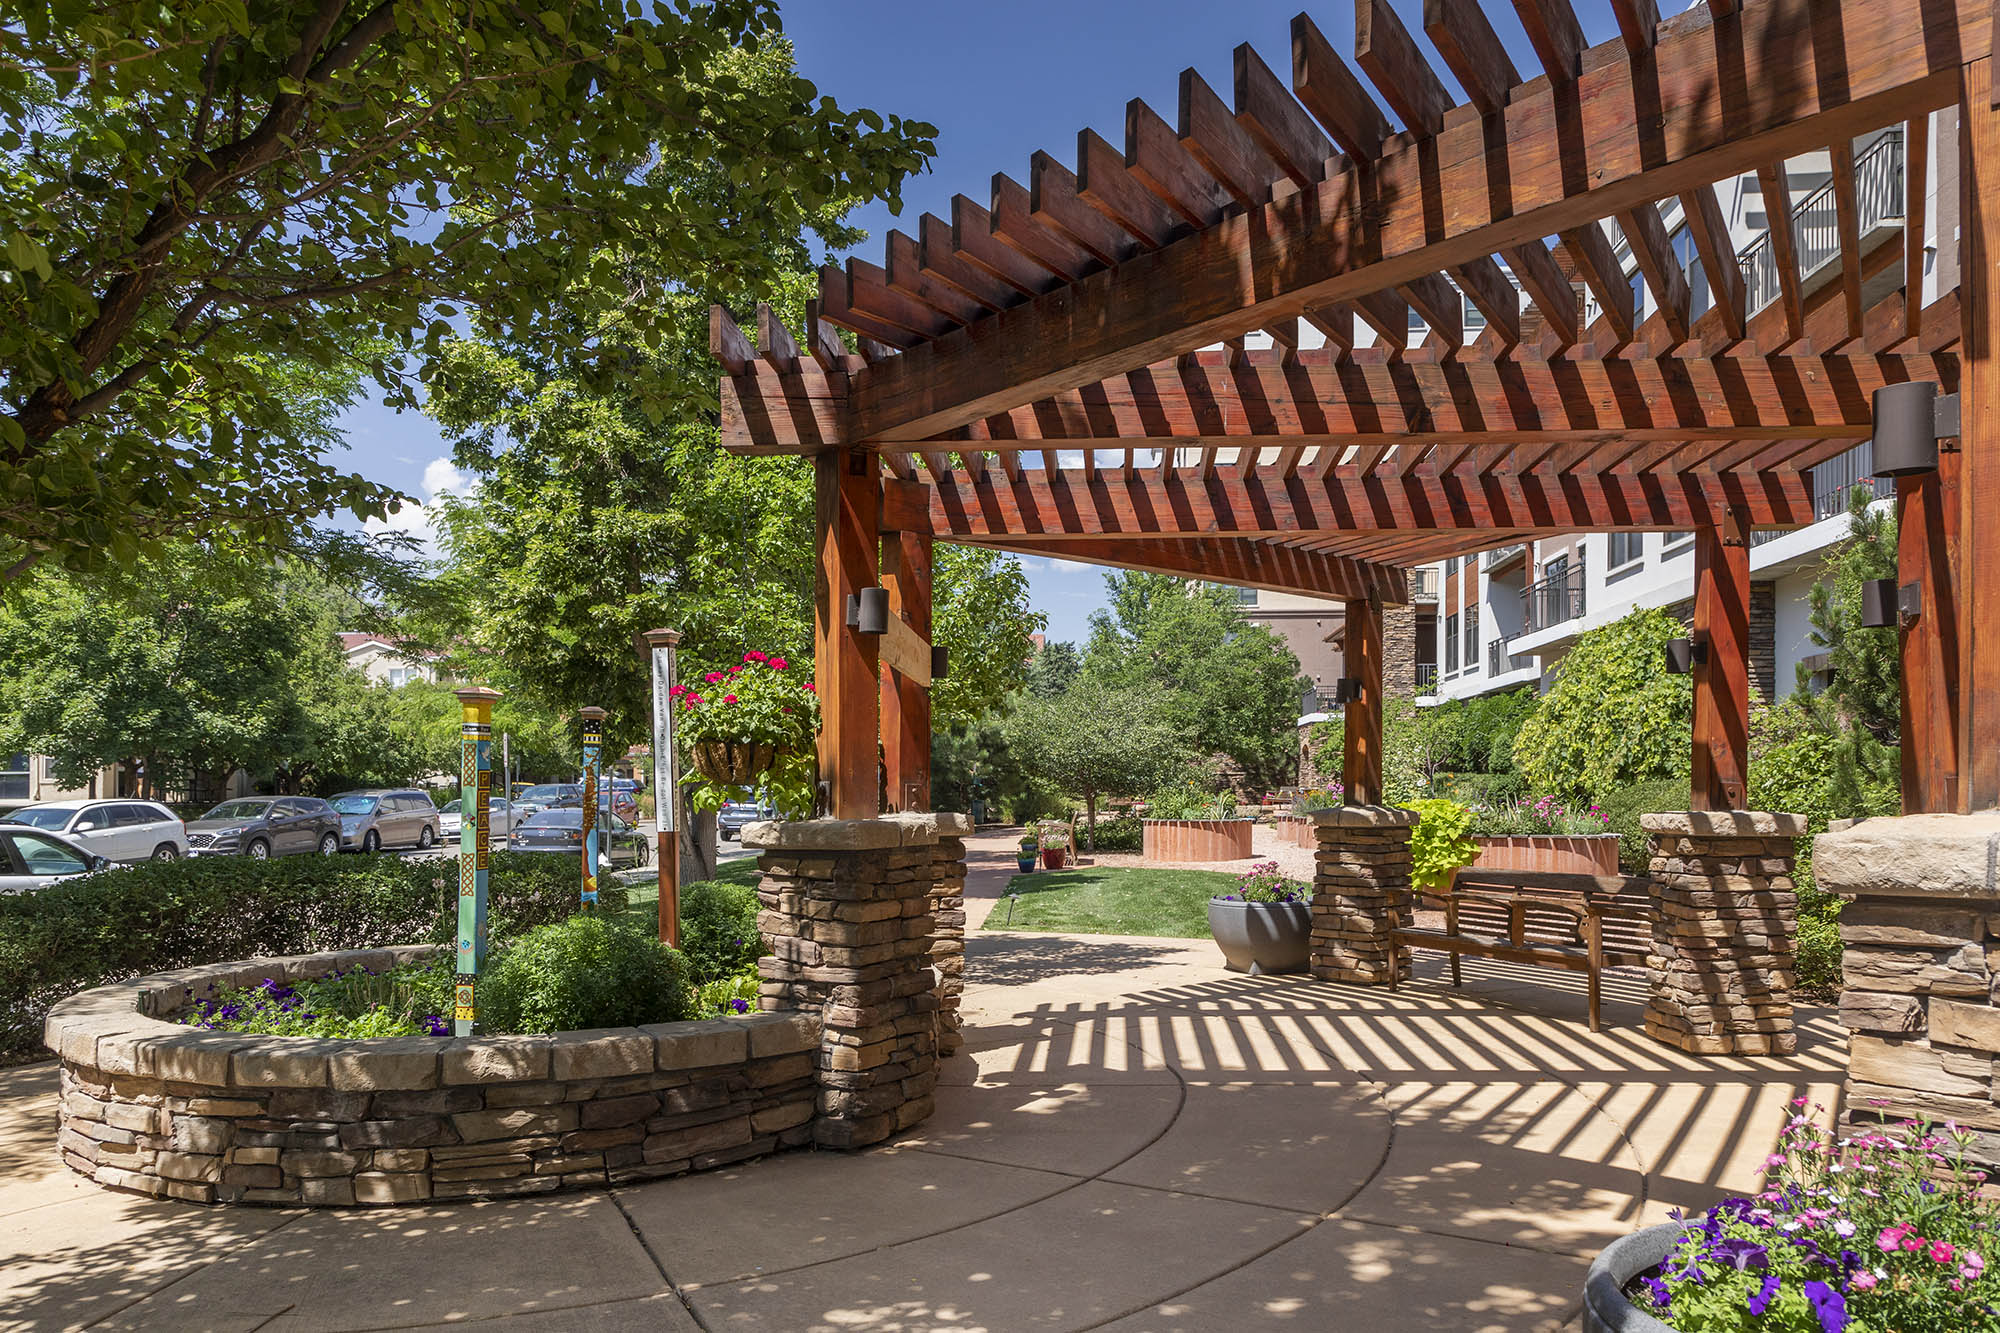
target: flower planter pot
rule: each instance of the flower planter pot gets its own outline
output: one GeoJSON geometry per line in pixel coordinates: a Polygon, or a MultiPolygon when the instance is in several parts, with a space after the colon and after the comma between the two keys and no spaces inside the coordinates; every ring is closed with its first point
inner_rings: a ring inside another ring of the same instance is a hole
{"type": "Polygon", "coordinates": [[[1307,971],[1311,926],[1311,910],[1307,903],[1259,903],[1210,899],[1207,914],[1212,936],[1222,951],[1227,970],[1254,975],[1307,971]]]}
{"type": "Polygon", "coordinates": [[[694,765],[702,776],[717,783],[746,787],[753,785],[757,777],[771,769],[779,757],[777,746],[741,741],[709,741],[693,746],[694,765]]]}
{"type": "Polygon", "coordinates": [[[1624,1287],[1633,1278],[1659,1264],[1673,1246],[1682,1229],[1678,1223],[1667,1223],[1648,1228],[1613,1242],[1600,1253],[1587,1274],[1583,1294],[1582,1327],[1585,1333],[1676,1333],[1673,1328],[1632,1303],[1624,1294],[1624,1287]]]}
{"type": "Polygon", "coordinates": [[[1052,847],[1043,849],[1041,854],[1044,868],[1050,870],[1058,870],[1064,867],[1067,857],[1068,849],[1064,847],[1052,847]]]}
{"type": "Polygon", "coordinates": [[[1482,870],[1512,870],[1599,875],[1619,875],[1619,837],[1615,834],[1595,835],[1533,835],[1477,836],[1472,839],[1479,849],[1473,864],[1482,870]]]}
{"type": "Polygon", "coordinates": [[[1254,821],[1246,819],[1212,820],[1162,820],[1142,819],[1144,858],[1150,862],[1210,862],[1248,859],[1252,856],[1252,833],[1254,821]]]}
{"type": "Polygon", "coordinates": [[[1017,864],[1020,873],[1030,873],[1036,868],[1037,862],[1036,854],[1032,852],[1021,853],[1017,858],[1017,864]]]}

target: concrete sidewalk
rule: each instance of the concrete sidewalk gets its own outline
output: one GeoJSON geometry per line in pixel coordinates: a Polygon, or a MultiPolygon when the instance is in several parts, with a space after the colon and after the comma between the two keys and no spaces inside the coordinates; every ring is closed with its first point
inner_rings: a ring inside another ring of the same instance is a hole
{"type": "Polygon", "coordinates": [[[1841,1034],[1829,1010],[1802,1011],[1796,1058],[1695,1060],[1639,1034],[1640,979],[1609,980],[1606,1033],[1587,1031],[1579,978],[1469,961],[1464,991],[1440,983],[1436,955],[1419,955],[1419,980],[1397,993],[1225,973],[1208,942],[973,932],[965,1051],[948,1062],[935,1118],[893,1146],[852,1156],[803,1152],[704,1175],[578,1195],[376,1212],[209,1209],[107,1193],[72,1176],[54,1160],[54,1066],[0,1072],[0,1328],[361,1329],[498,1321],[507,1329],[705,1329],[904,1333],[918,1330],[1319,1328],[1525,1330],[1571,1322],[1587,1260],[1606,1241],[1686,1205],[1752,1186],[1794,1095],[1832,1104],[1841,1077],[1841,1034]]]}

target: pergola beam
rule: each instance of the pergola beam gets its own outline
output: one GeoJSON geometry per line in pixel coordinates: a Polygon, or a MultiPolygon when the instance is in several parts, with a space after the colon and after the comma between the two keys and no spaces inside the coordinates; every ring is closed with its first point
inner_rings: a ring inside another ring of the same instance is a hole
{"type": "Polygon", "coordinates": [[[1203,537],[1137,536],[1105,540],[1052,537],[1012,537],[965,544],[1125,569],[1178,576],[1231,585],[1340,600],[1370,596],[1396,605],[1409,601],[1406,571],[1399,568],[1295,546],[1242,537],[1203,537]]]}

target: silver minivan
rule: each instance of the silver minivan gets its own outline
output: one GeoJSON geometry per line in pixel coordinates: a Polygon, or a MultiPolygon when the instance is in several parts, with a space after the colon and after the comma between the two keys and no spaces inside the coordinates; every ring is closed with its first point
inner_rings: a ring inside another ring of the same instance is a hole
{"type": "Polygon", "coordinates": [[[382,789],[344,792],[328,799],[340,819],[342,849],[367,852],[406,847],[428,850],[440,840],[438,812],[428,794],[416,789],[382,789]]]}

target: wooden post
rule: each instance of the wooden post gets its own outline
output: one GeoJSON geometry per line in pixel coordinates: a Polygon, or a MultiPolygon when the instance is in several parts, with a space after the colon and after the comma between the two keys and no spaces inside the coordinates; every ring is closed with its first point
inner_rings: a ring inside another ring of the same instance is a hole
{"type": "Polygon", "coordinates": [[[2000,262],[2000,109],[1995,109],[1991,51],[1963,67],[1959,113],[1960,130],[1962,371],[1960,384],[1962,432],[1956,477],[1960,515],[1956,546],[1959,559],[1953,578],[1959,611],[1958,811],[1966,813],[2000,806],[2000,336],[2000,275],[1995,271],[2000,262]]]}
{"type": "Polygon", "coordinates": [[[1350,600],[1345,603],[1346,677],[1359,682],[1359,693],[1350,697],[1345,706],[1343,773],[1345,805],[1380,805],[1383,801],[1383,622],[1380,604],[1366,600],[1350,600]]]}
{"type": "Polygon", "coordinates": [[[1899,634],[1901,674],[1901,787],[1903,814],[1957,812],[1958,782],[1960,633],[1954,583],[1958,493],[1959,454],[1941,454],[1939,473],[1897,478],[1898,586],[1917,586],[1922,600],[1917,616],[1902,618],[1899,634]]]}
{"type": "Polygon", "coordinates": [[[878,711],[878,651],[875,639],[855,633],[845,623],[847,599],[878,582],[879,483],[874,455],[865,451],[839,448],[820,453],[815,461],[817,562],[815,608],[815,687],[822,708],[818,753],[820,777],[829,787],[827,814],[840,819],[871,819],[880,813],[877,779],[878,711]]]}
{"type": "Polygon", "coordinates": [[[1691,808],[1697,810],[1740,810],[1746,807],[1749,736],[1749,632],[1750,588],[1748,527],[1741,512],[1731,511],[1722,527],[1697,527],[1695,550],[1694,642],[1706,646],[1706,657],[1694,667],[1693,738],[1691,808]]]}
{"type": "MultiPolygon", "coordinates": [[[[881,675],[881,727],[888,808],[903,811],[929,811],[932,807],[931,782],[932,713],[929,684],[890,666],[881,675]]],[[[932,578],[933,540],[928,531],[885,532],[882,543],[882,583],[889,594],[889,611],[927,644],[932,634],[932,578]]]]}

